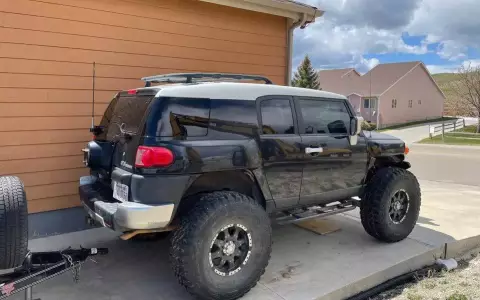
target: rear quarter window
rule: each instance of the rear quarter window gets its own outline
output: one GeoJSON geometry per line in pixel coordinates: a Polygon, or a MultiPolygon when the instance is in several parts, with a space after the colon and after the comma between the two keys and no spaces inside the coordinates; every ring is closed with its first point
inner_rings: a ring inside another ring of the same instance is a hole
{"type": "Polygon", "coordinates": [[[162,97],[155,100],[151,108],[146,127],[146,135],[154,137],[172,137],[180,139],[184,139],[188,137],[197,137],[206,136],[208,132],[208,128],[210,111],[210,100],[201,98],[162,97]]]}
{"type": "Polygon", "coordinates": [[[251,137],[258,133],[258,123],[255,102],[247,100],[214,99],[211,104],[210,125],[208,134],[210,139],[243,139],[251,137]]]}

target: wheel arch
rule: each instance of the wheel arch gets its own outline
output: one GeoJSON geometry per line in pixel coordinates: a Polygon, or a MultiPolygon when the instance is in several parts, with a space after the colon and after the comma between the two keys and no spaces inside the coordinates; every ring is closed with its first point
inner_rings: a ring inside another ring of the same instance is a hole
{"type": "Polygon", "coordinates": [[[393,156],[377,157],[378,158],[371,157],[365,180],[365,184],[369,182],[378,171],[384,168],[393,167],[397,167],[402,169],[407,170],[411,167],[411,164],[405,160],[405,155],[397,155],[393,156]]]}
{"type": "Polygon", "coordinates": [[[198,198],[197,196],[206,193],[218,191],[234,191],[248,196],[254,199],[266,209],[266,198],[265,198],[253,172],[249,170],[230,170],[226,171],[221,171],[204,173],[195,177],[184,193],[181,201],[176,213],[176,217],[188,211],[189,209],[198,198]]]}

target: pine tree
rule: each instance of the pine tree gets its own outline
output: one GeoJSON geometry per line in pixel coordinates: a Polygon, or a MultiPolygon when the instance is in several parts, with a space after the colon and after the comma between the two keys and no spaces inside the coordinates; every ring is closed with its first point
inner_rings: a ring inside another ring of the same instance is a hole
{"type": "Polygon", "coordinates": [[[292,82],[292,86],[306,88],[316,89],[320,89],[320,83],[318,78],[318,74],[312,66],[307,54],[304,59],[298,68],[294,75],[292,82]]]}

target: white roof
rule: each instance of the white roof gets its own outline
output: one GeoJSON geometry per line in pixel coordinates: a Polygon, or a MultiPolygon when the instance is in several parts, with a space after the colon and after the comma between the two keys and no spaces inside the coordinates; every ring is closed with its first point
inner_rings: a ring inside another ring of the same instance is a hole
{"type": "Polygon", "coordinates": [[[200,98],[220,99],[243,100],[255,100],[259,97],[263,96],[276,95],[297,96],[310,97],[327,98],[346,99],[346,97],[338,94],[318,90],[285,86],[266,84],[262,84],[222,82],[203,82],[205,83],[185,84],[178,84],[155,86],[160,89],[156,96],[159,97],[177,97],[200,98]]]}

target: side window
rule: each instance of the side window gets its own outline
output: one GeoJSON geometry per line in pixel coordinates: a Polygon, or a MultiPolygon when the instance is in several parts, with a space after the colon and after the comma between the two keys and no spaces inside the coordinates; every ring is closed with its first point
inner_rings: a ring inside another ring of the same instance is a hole
{"type": "Polygon", "coordinates": [[[260,108],[262,120],[262,134],[294,134],[294,124],[290,100],[286,99],[268,99],[260,101],[260,108]]]}
{"type": "Polygon", "coordinates": [[[208,99],[166,97],[157,100],[152,106],[150,114],[147,121],[147,125],[146,134],[153,137],[173,137],[181,139],[188,137],[193,137],[206,136],[208,131],[210,108],[210,100],[208,99]]]}
{"type": "Polygon", "coordinates": [[[346,106],[343,101],[324,99],[326,100],[301,100],[299,101],[303,122],[304,129],[306,134],[348,134],[348,130],[351,118],[346,106]]]}
{"type": "Polygon", "coordinates": [[[366,98],[368,99],[364,99],[364,108],[369,108],[370,104],[369,106],[370,102],[370,99],[366,98]]]}

